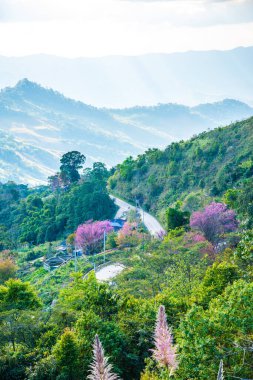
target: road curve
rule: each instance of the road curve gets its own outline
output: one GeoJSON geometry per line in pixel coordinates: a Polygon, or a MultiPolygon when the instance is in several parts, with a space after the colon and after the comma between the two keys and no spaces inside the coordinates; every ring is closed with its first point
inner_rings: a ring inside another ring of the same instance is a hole
{"type": "MultiPolygon", "coordinates": [[[[144,209],[138,209],[140,210],[141,218],[144,224],[152,236],[156,236],[160,233],[165,231],[161,225],[158,221],[158,220],[148,213],[143,210],[144,209]]],[[[135,209],[135,207],[120,199],[112,195],[111,194],[111,198],[115,200],[115,203],[119,208],[116,214],[115,218],[120,218],[124,212],[129,211],[129,209],[135,209]]]]}

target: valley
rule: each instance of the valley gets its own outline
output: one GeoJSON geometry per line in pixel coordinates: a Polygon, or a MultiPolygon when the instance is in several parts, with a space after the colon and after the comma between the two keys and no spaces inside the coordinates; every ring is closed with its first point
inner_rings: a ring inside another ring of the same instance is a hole
{"type": "Polygon", "coordinates": [[[45,184],[49,175],[55,170],[60,156],[67,151],[77,150],[85,154],[88,166],[96,161],[104,161],[109,168],[123,161],[130,156],[136,157],[151,148],[164,148],[171,142],[189,138],[198,133],[238,120],[244,119],[253,115],[253,108],[244,103],[230,99],[215,103],[201,105],[194,107],[188,107],[177,104],[160,104],[153,106],[116,109],[97,108],[65,97],[58,92],[43,87],[26,79],[17,82],[15,87],[3,89],[0,93],[0,142],[1,146],[0,157],[1,166],[0,181],[12,180],[29,184],[45,184]]]}

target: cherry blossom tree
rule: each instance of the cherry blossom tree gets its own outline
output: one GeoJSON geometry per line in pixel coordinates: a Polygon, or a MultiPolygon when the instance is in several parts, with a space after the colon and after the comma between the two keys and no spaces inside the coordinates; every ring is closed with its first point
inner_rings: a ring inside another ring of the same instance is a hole
{"type": "Polygon", "coordinates": [[[205,238],[213,244],[217,243],[219,236],[227,232],[231,232],[236,230],[238,226],[235,213],[233,210],[229,210],[225,204],[221,203],[212,202],[211,204],[205,207],[204,211],[195,212],[191,215],[190,222],[190,226],[194,229],[201,231],[205,238]]]}
{"type": "Polygon", "coordinates": [[[82,248],[85,253],[90,254],[96,252],[100,248],[103,241],[104,232],[107,233],[113,231],[113,228],[108,220],[103,221],[99,221],[93,222],[94,221],[89,221],[81,225],[77,228],[75,240],[76,245],[80,248],[82,248]]]}
{"type": "Polygon", "coordinates": [[[176,348],[173,344],[173,338],[171,330],[168,326],[167,321],[167,317],[165,311],[165,306],[161,305],[158,311],[156,324],[155,331],[155,340],[154,338],[155,345],[155,349],[151,351],[153,351],[153,357],[160,365],[165,367],[169,370],[171,375],[178,365],[177,359],[176,348]]]}
{"type": "Polygon", "coordinates": [[[93,362],[91,365],[90,370],[90,374],[88,375],[88,379],[91,380],[118,380],[119,378],[118,376],[112,373],[112,368],[111,364],[108,363],[108,358],[104,356],[104,351],[101,343],[98,336],[96,334],[93,346],[93,362]]]}
{"type": "Polygon", "coordinates": [[[134,246],[138,244],[142,237],[142,236],[138,231],[137,227],[137,223],[132,223],[126,222],[121,230],[119,231],[117,239],[117,244],[120,246],[134,246]]]}

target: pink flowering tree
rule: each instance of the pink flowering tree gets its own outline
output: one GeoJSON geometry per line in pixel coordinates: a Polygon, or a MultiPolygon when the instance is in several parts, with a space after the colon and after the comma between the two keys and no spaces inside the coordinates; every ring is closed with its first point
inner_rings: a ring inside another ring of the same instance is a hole
{"type": "Polygon", "coordinates": [[[155,334],[154,338],[155,348],[153,351],[153,356],[160,366],[164,367],[172,374],[178,366],[177,356],[176,352],[176,348],[173,344],[173,338],[171,330],[168,326],[167,321],[167,317],[165,311],[165,306],[161,305],[158,311],[155,330],[155,334]]]}
{"type": "Polygon", "coordinates": [[[93,361],[90,367],[90,374],[88,375],[88,379],[91,380],[116,380],[120,378],[112,372],[112,368],[111,364],[108,363],[108,359],[109,358],[105,357],[103,348],[98,336],[99,335],[96,335],[93,346],[93,361]]]}
{"type": "Polygon", "coordinates": [[[184,234],[184,247],[185,247],[190,250],[195,248],[197,244],[198,248],[196,249],[204,256],[208,255],[207,256],[211,259],[215,259],[215,250],[213,245],[201,234],[196,231],[190,231],[184,234]]]}
{"type": "Polygon", "coordinates": [[[108,220],[103,221],[95,221],[97,222],[90,221],[78,226],[76,233],[75,239],[75,243],[78,247],[82,249],[84,253],[89,254],[95,253],[99,251],[102,247],[104,232],[107,234],[113,231],[113,228],[108,220]]]}
{"type": "Polygon", "coordinates": [[[137,223],[132,223],[126,222],[121,230],[118,232],[117,243],[120,246],[134,246],[138,244],[142,237],[141,233],[139,233],[137,227],[137,223]]]}
{"type": "Polygon", "coordinates": [[[220,236],[225,233],[234,231],[238,228],[238,223],[236,219],[236,216],[234,211],[227,208],[227,204],[212,202],[210,205],[206,206],[204,210],[200,212],[195,212],[191,215],[190,222],[190,227],[199,231],[203,234],[205,238],[213,244],[217,243],[220,236]]]}

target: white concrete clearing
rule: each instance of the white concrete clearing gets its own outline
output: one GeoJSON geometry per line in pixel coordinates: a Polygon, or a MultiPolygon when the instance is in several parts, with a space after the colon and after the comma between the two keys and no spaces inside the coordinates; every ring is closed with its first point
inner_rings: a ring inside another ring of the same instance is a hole
{"type": "Polygon", "coordinates": [[[97,280],[101,281],[105,281],[110,280],[115,277],[123,271],[125,267],[121,264],[117,264],[111,264],[98,270],[96,273],[96,276],[97,280]]]}

